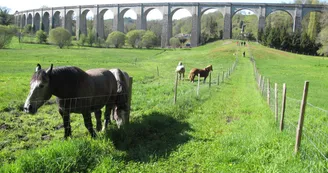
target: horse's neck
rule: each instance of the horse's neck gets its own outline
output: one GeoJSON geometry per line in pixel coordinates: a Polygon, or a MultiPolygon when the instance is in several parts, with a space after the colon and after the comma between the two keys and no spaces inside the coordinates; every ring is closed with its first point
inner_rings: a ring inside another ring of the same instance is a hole
{"type": "Polygon", "coordinates": [[[80,86],[81,83],[83,78],[75,74],[72,73],[74,72],[68,73],[70,72],[66,73],[61,72],[57,73],[54,73],[51,75],[50,86],[53,96],[54,95],[59,98],[71,98],[78,97],[78,90],[82,87],[87,87],[85,86],[80,86]]]}

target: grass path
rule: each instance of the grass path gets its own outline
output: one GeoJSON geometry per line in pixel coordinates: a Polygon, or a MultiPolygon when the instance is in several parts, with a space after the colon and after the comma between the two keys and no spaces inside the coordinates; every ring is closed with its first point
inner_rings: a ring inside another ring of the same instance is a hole
{"type": "MultiPolygon", "coordinates": [[[[267,105],[260,95],[253,77],[252,65],[247,58],[241,58],[235,72],[223,85],[218,88],[214,87],[210,90],[212,98],[196,108],[188,117],[186,121],[190,124],[192,130],[187,133],[192,136],[190,141],[180,146],[167,157],[145,163],[130,161],[122,168],[122,172],[227,172],[278,172],[283,170],[287,171],[288,168],[279,162],[285,162],[288,157],[283,156],[286,152],[285,147],[279,145],[279,136],[274,127],[272,114],[267,105]]],[[[107,163],[103,162],[96,170],[96,172],[102,172],[108,170],[107,163]]],[[[291,152],[286,151],[292,158],[291,152]]]]}

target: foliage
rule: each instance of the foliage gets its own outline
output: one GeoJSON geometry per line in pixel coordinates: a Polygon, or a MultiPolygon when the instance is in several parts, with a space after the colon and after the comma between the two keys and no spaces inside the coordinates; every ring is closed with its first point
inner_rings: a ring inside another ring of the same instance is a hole
{"type": "Polygon", "coordinates": [[[116,49],[117,48],[121,48],[125,43],[125,41],[126,37],[125,34],[119,31],[113,31],[115,32],[110,33],[107,38],[106,43],[108,43],[110,45],[114,45],[116,49]]]}
{"type": "Polygon", "coordinates": [[[149,30],[155,33],[156,37],[155,47],[156,46],[161,46],[161,42],[162,26],[162,21],[160,20],[150,20],[152,21],[147,21],[147,30],[149,30]]]}
{"type": "Polygon", "coordinates": [[[71,42],[71,37],[72,37],[69,31],[62,27],[58,27],[50,30],[49,39],[50,42],[59,46],[60,49],[64,47],[65,46],[70,46],[71,42]]]}
{"type": "Polygon", "coordinates": [[[33,32],[33,26],[30,24],[28,24],[24,26],[24,31],[22,31],[26,34],[32,34],[33,32]]]}
{"type": "MultiPolygon", "coordinates": [[[[319,20],[320,17],[318,13],[316,12],[310,12],[310,17],[308,25],[307,35],[308,35],[310,40],[315,41],[316,38],[318,33],[319,33],[320,29],[319,20]]],[[[312,0],[312,4],[317,4],[319,3],[318,0],[312,0]]]]}
{"type": "Polygon", "coordinates": [[[47,33],[41,30],[40,30],[36,32],[36,38],[39,44],[40,43],[41,44],[42,43],[46,43],[47,41],[47,37],[48,37],[47,33]]]}
{"type": "Polygon", "coordinates": [[[1,7],[0,5],[0,25],[9,25],[13,24],[13,16],[9,14],[10,9],[9,9],[5,7],[1,7]]]}
{"type": "Polygon", "coordinates": [[[328,56],[328,27],[326,27],[322,29],[318,36],[318,43],[319,41],[322,45],[322,46],[317,52],[322,55],[328,56]]]}
{"type": "Polygon", "coordinates": [[[144,47],[149,48],[154,47],[154,45],[156,41],[156,36],[154,32],[150,31],[146,31],[142,37],[142,44],[144,47]]]}
{"type": "Polygon", "coordinates": [[[134,48],[137,47],[137,48],[141,48],[142,46],[142,38],[146,31],[142,30],[133,30],[129,32],[126,35],[126,43],[134,48]]]}
{"type": "Polygon", "coordinates": [[[8,46],[10,43],[12,39],[15,34],[13,27],[8,26],[0,25],[0,49],[2,49],[8,46]]]}
{"type": "Polygon", "coordinates": [[[95,42],[96,37],[95,32],[94,30],[90,29],[88,29],[88,32],[86,40],[88,44],[88,45],[92,47],[92,46],[95,42]]]}
{"type": "Polygon", "coordinates": [[[87,38],[85,34],[81,34],[79,38],[79,41],[78,41],[81,46],[84,46],[87,41],[87,38]]]}
{"type": "Polygon", "coordinates": [[[178,38],[174,37],[173,37],[171,38],[170,38],[169,42],[172,47],[176,48],[181,46],[180,40],[178,38]]]}

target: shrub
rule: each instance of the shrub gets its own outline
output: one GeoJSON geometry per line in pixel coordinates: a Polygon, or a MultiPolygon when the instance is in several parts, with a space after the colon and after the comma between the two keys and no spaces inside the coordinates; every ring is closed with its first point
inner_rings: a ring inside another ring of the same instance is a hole
{"type": "Polygon", "coordinates": [[[0,25],[0,49],[2,49],[9,45],[12,39],[12,38],[14,35],[15,34],[13,29],[12,28],[8,26],[0,25]]]}
{"type": "Polygon", "coordinates": [[[59,46],[59,48],[63,48],[64,45],[69,46],[71,43],[71,33],[69,31],[62,27],[58,27],[56,28],[55,28],[50,31],[49,38],[50,42],[51,42],[59,46]]]}
{"type": "Polygon", "coordinates": [[[124,45],[125,41],[125,34],[121,32],[117,31],[113,31],[115,32],[110,33],[107,38],[106,43],[110,44],[108,45],[113,45],[117,48],[122,47],[124,45]]]}
{"type": "Polygon", "coordinates": [[[47,41],[47,37],[48,37],[46,32],[45,32],[41,30],[40,30],[36,32],[36,38],[39,44],[40,43],[41,44],[42,43],[46,43],[47,41]]]}
{"type": "Polygon", "coordinates": [[[89,46],[93,47],[92,46],[95,42],[95,40],[96,36],[94,31],[89,29],[88,32],[87,38],[87,42],[89,45],[89,46]]]}
{"type": "Polygon", "coordinates": [[[32,34],[33,32],[33,28],[31,24],[29,24],[24,27],[24,31],[22,31],[26,34],[32,34]]]}
{"type": "Polygon", "coordinates": [[[175,48],[180,46],[180,40],[178,38],[174,37],[172,37],[169,41],[171,46],[175,48]]]}
{"type": "Polygon", "coordinates": [[[131,45],[134,49],[136,47],[141,48],[142,46],[142,36],[144,35],[146,31],[142,30],[133,30],[129,32],[128,32],[126,36],[126,40],[127,44],[131,45]]]}
{"type": "Polygon", "coordinates": [[[153,46],[156,42],[156,38],[157,38],[154,32],[150,31],[146,31],[144,35],[142,37],[142,45],[146,47],[147,48],[153,47],[153,46]]]}
{"type": "Polygon", "coordinates": [[[79,40],[79,44],[83,46],[84,46],[85,42],[86,44],[87,38],[85,34],[81,34],[79,40]]]}

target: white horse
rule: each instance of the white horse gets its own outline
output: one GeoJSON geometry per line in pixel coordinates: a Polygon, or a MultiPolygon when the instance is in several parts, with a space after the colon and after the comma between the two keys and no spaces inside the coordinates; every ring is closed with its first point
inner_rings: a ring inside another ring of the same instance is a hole
{"type": "Polygon", "coordinates": [[[181,80],[181,74],[183,79],[184,79],[185,68],[181,61],[177,64],[179,65],[176,67],[176,73],[180,74],[179,75],[179,79],[181,80]]]}

